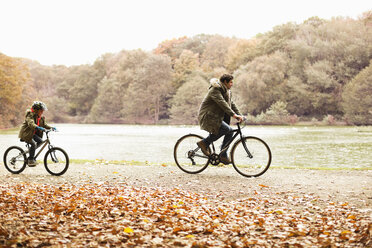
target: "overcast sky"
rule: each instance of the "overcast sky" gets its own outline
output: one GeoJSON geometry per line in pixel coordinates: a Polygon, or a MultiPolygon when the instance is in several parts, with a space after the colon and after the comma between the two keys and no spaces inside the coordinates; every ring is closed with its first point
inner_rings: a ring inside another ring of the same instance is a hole
{"type": "Polygon", "coordinates": [[[108,52],[118,52],[123,49],[130,50],[140,48],[147,51],[152,51],[162,41],[185,36],[191,37],[198,34],[220,34],[225,36],[250,39],[259,33],[264,33],[270,30],[275,26],[289,22],[301,23],[310,17],[315,16],[326,19],[338,16],[350,17],[356,19],[362,13],[372,9],[372,1],[368,0],[254,0],[128,0],[8,0],[0,0],[0,52],[13,57],[22,57],[36,60],[45,65],[62,64],[70,66],[88,63],[92,63],[101,55],[108,52]]]}

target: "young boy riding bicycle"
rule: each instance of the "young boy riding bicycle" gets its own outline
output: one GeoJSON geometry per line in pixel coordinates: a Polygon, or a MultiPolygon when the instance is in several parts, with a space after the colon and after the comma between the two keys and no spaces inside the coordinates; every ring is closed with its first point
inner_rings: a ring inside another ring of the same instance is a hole
{"type": "Polygon", "coordinates": [[[27,163],[29,167],[33,167],[37,165],[37,163],[34,158],[36,148],[42,141],[43,132],[46,129],[50,129],[55,130],[55,128],[48,125],[45,120],[45,116],[42,116],[43,112],[47,110],[47,106],[42,102],[38,101],[34,101],[32,107],[26,111],[25,120],[22,125],[19,134],[19,138],[24,141],[30,145],[29,156],[27,163]]]}

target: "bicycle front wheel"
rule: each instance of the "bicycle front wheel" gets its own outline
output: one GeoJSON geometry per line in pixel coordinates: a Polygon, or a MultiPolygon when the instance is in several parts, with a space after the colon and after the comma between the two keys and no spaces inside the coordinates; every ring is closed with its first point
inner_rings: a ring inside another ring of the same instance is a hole
{"type": "Polygon", "coordinates": [[[204,155],[196,143],[203,139],[201,136],[194,134],[189,134],[180,138],[176,143],[174,149],[174,158],[177,165],[181,170],[187,173],[194,174],[199,173],[206,169],[209,163],[209,159],[208,156],[204,155]]]}
{"type": "Polygon", "coordinates": [[[256,137],[248,136],[250,137],[244,137],[236,142],[233,147],[231,153],[232,162],[234,167],[237,172],[246,177],[257,177],[263,174],[267,171],[270,166],[272,157],[270,149],[268,145],[262,140],[256,137]]]}
{"type": "Polygon", "coordinates": [[[4,164],[7,170],[12,173],[14,174],[18,174],[22,172],[26,167],[26,164],[27,160],[26,155],[22,148],[21,148],[17,146],[10,146],[5,152],[3,158],[4,164]]]}
{"type": "Polygon", "coordinates": [[[58,176],[62,175],[67,171],[69,164],[69,158],[67,154],[62,148],[55,147],[47,151],[44,158],[44,164],[47,171],[52,175],[58,176]]]}

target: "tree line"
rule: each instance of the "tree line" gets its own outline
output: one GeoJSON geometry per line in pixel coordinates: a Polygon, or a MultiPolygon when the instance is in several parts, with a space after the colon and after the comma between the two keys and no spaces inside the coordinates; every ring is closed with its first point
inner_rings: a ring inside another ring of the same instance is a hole
{"type": "Polygon", "coordinates": [[[48,106],[47,118],[53,122],[103,123],[188,124],[196,124],[198,108],[209,87],[209,80],[228,72],[234,75],[234,99],[243,114],[247,115],[250,122],[261,124],[265,123],[272,124],[295,123],[302,120],[340,120],[349,124],[372,125],[372,12],[368,11],[356,19],[339,17],[328,20],[313,17],[300,24],[288,23],[274,27],[270,32],[256,35],[253,39],[244,39],[202,34],[191,37],[182,37],[161,42],[152,52],[140,50],[124,50],[120,52],[103,54],[92,64],[66,67],[61,65],[45,66],[37,62],[22,58],[12,58],[0,53],[0,128],[18,126],[23,120],[24,110],[35,100],[44,101],[48,106]]]}

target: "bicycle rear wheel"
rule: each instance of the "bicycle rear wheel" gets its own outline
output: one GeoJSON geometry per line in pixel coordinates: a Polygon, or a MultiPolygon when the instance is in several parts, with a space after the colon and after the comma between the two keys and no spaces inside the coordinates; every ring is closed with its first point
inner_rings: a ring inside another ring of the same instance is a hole
{"type": "Polygon", "coordinates": [[[67,154],[62,148],[55,147],[47,151],[44,158],[44,164],[47,171],[52,175],[59,176],[64,174],[67,170],[69,166],[69,158],[67,154]]]}
{"type": "Polygon", "coordinates": [[[7,170],[12,173],[14,174],[18,174],[22,172],[26,167],[27,160],[26,155],[22,148],[21,148],[17,146],[10,146],[5,152],[3,158],[4,164],[7,170]]]}
{"type": "Polygon", "coordinates": [[[246,177],[257,177],[263,174],[267,171],[270,166],[272,157],[270,149],[268,145],[262,140],[256,137],[248,136],[250,137],[244,137],[236,142],[233,147],[231,153],[231,157],[233,165],[236,171],[242,175],[246,177]]]}
{"type": "Polygon", "coordinates": [[[194,174],[199,173],[206,169],[209,163],[209,159],[208,156],[204,155],[199,147],[198,147],[197,143],[204,138],[200,136],[195,134],[189,134],[180,138],[176,143],[174,149],[174,158],[177,165],[181,170],[187,173],[194,174]]]}

